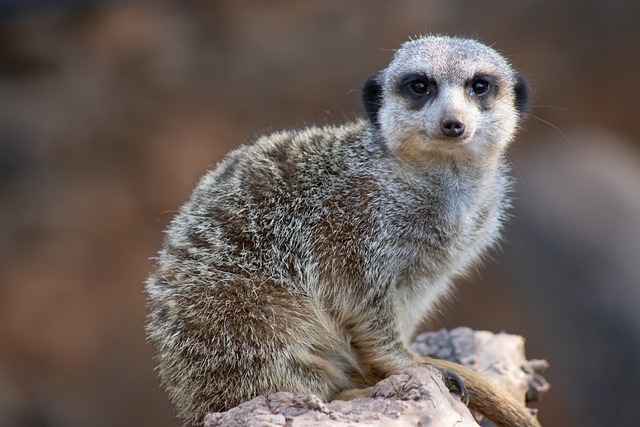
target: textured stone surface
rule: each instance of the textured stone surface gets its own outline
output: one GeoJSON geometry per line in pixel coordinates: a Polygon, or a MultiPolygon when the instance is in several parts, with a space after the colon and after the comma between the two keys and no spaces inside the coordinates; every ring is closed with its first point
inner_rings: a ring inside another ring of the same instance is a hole
{"type": "MultiPolygon", "coordinates": [[[[362,426],[479,426],[473,416],[457,395],[448,391],[438,370],[428,364],[406,369],[378,383],[372,389],[369,397],[345,401],[324,402],[314,395],[299,396],[284,392],[274,394],[267,397],[259,396],[226,412],[208,414],[205,418],[205,427],[266,426],[317,426],[321,425],[346,426],[356,424],[362,426]]],[[[519,336],[478,331],[465,328],[458,328],[450,331],[420,334],[412,346],[417,352],[463,363],[482,372],[524,402],[526,396],[533,401],[549,387],[538,373],[546,367],[546,361],[527,361],[524,356],[524,340],[519,336]]]]}
{"type": "Polygon", "coordinates": [[[457,396],[451,394],[443,384],[439,371],[430,366],[421,366],[405,370],[380,382],[372,391],[372,397],[355,399],[351,401],[334,401],[327,403],[312,395],[298,396],[284,392],[271,395],[266,398],[261,396],[244,403],[226,412],[209,414],[205,419],[205,427],[222,426],[316,426],[321,425],[346,426],[356,424],[366,426],[478,426],[474,418],[457,396]]]}

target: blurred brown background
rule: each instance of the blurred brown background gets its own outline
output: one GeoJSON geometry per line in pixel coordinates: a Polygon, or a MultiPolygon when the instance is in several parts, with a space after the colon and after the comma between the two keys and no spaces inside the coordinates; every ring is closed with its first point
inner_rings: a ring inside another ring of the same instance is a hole
{"type": "Polygon", "coordinates": [[[517,183],[515,206],[501,249],[475,274],[460,282],[459,295],[428,328],[462,325],[525,335],[529,357],[549,359],[552,390],[539,405],[544,426],[634,426],[640,418],[640,241],[640,3],[625,0],[413,1],[198,1],[0,0],[0,426],[179,426],[156,380],[150,347],[144,342],[145,301],[141,286],[163,237],[161,232],[200,175],[231,148],[263,132],[313,123],[339,123],[360,114],[359,89],[365,78],[384,67],[399,44],[414,34],[437,32],[475,37],[500,49],[529,79],[535,92],[531,115],[510,154],[517,183]]]}

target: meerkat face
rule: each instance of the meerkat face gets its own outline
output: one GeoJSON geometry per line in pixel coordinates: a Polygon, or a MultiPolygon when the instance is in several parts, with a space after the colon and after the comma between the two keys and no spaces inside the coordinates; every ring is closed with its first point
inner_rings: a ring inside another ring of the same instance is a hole
{"type": "Polygon", "coordinates": [[[386,144],[395,155],[414,164],[423,164],[435,154],[442,153],[455,156],[464,156],[502,152],[511,140],[517,127],[518,120],[526,107],[528,93],[526,83],[496,51],[476,41],[449,37],[425,37],[405,43],[396,53],[389,66],[365,83],[363,99],[369,118],[381,134],[386,144]]]}

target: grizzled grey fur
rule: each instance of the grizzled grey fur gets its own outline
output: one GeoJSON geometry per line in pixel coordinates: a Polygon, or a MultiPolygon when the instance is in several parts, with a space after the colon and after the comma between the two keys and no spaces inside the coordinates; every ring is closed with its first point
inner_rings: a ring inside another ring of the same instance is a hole
{"type": "Polygon", "coordinates": [[[231,152],[220,164],[204,176],[168,227],[156,270],[145,283],[151,311],[147,332],[157,351],[160,378],[181,418],[198,425],[207,412],[227,409],[253,397],[280,391],[316,395],[323,399],[351,397],[350,390],[365,389],[396,371],[425,361],[407,348],[418,324],[450,293],[452,279],[466,271],[497,239],[507,205],[509,182],[504,151],[513,137],[527,100],[526,84],[498,52],[473,40],[444,37],[426,37],[407,42],[397,51],[390,65],[366,83],[363,96],[368,119],[333,127],[317,127],[271,134],[231,152]]]}

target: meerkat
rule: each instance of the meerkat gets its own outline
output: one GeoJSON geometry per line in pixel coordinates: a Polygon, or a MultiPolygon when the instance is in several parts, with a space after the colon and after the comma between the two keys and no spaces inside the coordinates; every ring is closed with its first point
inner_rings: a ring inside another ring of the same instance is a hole
{"type": "Polygon", "coordinates": [[[233,151],[203,177],[167,229],[164,244],[156,260],[157,269],[145,282],[149,301],[148,337],[156,345],[160,379],[181,418],[191,425],[200,425],[206,412],[226,410],[256,396],[281,391],[316,395],[323,399],[350,398],[366,395],[368,387],[403,368],[429,362],[442,369],[452,388],[459,388],[471,406],[502,426],[540,426],[524,406],[474,372],[457,364],[421,357],[407,347],[420,322],[436,310],[438,302],[450,295],[453,279],[466,271],[497,240],[507,207],[510,183],[505,151],[514,136],[528,100],[527,83],[498,52],[476,41],[444,36],[426,36],[404,43],[386,68],[365,82],[362,94],[367,117],[344,125],[272,133],[233,151]]]}

